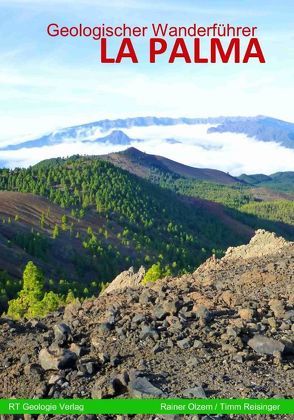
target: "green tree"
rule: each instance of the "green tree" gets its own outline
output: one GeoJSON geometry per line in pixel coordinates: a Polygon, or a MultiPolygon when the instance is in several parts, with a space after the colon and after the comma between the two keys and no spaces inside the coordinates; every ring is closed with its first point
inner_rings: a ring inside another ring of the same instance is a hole
{"type": "Polygon", "coordinates": [[[146,273],[142,282],[143,284],[147,284],[149,282],[154,282],[159,279],[164,277],[169,276],[172,274],[171,268],[167,265],[164,267],[161,266],[160,262],[156,262],[158,263],[152,265],[146,273]]]}
{"type": "Polygon", "coordinates": [[[44,278],[43,274],[39,268],[31,261],[29,261],[23,273],[23,291],[33,297],[39,300],[42,295],[44,286],[44,278]]]}
{"type": "Polygon", "coordinates": [[[51,292],[45,293],[44,297],[41,302],[43,307],[42,314],[45,315],[56,310],[61,306],[65,304],[64,303],[60,296],[53,292],[53,291],[49,291],[51,292]]]}
{"type": "Polygon", "coordinates": [[[23,273],[23,288],[18,294],[18,298],[8,301],[8,316],[14,319],[40,317],[44,316],[50,312],[55,310],[64,303],[61,297],[51,291],[47,293],[44,292],[44,277],[41,271],[33,262],[29,262],[26,267],[23,273]]]}
{"type": "Polygon", "coordinates": [[[75,301],[75,297],[73,291],[70,289],[68,292],[67,296],[65,301],[67,305],[68,304],[71,303],[75,301]]]}
{"type": "Polygon", "coordinates": [[[43,212],[42,212],[40,220],[40,224],[41,228],[44,228],[45,226],[45,216],[43,212]]]}
{"type": "Polygon", "coordinates": [[[63,215],[61,219],[61,227],[63,231],[66,231],[67,229],[67,222],[68,220],[66,215],[63,215]]]}
{"type": "Polygon", "coordinates": [[[59,228],[57,224],[55,224],[52,234],[52,238],[55,239],[59,236],[59,228]]]}
{"type": "Polygon", "coordinates": [[[8,311],[8,315],[15,319],[19,319],[25,317],[28,313],[30,308],[35,306],[39,302],[41,301],[43,295],[44,279],[42,272],[30,261],[27,265],[23,273],[23,286],[22,290],[18,293],[18,298],[13,300],[9,301],[8,311]]]}
{"type": "Polygon", "coordinates": [[[146,273],[142,282],[144,284],[148,283],[149,282],[154,282],[159,279],[162,275],[162,270],[159,262],[157,263],[152,265],[146,273]]]}

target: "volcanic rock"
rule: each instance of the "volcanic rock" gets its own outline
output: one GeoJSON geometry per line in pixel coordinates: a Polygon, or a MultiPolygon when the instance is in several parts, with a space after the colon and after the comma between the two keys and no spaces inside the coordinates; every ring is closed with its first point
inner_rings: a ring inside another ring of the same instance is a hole
{"type": "Polygon", "coordinates": [[[256,352],[258,353],[271,355],[275,352],[283,352],[285,347],[286,346],[282,343],[276,340],[260,335],[255,335],[253,338],[248,341],[248,345],[256,352]]]}
{"type": "Polygon", "coordinates": [[[133,269],[124,274],[109,291],[95,298],[73,303],[42,319],[41,326],[33,321],[14,321],[4,318],[0,318],[0,398],[124,398],[160,398],[166,396],[174,398],[193,398],[204,397],[203,393],[222,398],[271,398],[278,396],[290,399],[294,397],[292,364],[294,360],[293,321],[294,244],[265,231],[258,231],[249,244],[229,250],[223,259],[211,258],[193,273],[174,278],[168,277],[146,285],[141,284],[143,268],[139,276],[133,269]]]}
{"type": "Polygon", "coordinates": [[[155,397],[159,398],[161,397],[165,397],[165,394],[158,388],[153,385],[152,384],[146,377],[138,377],[132,380],[129,382],[128,387],[131,396],[134,398],[148,398],[155,397]]]}
{"type": "Polygon", "coordinates": [[[65,349],[53,350],[45,349],[45,348],[40,351],[39,356],[39,361],[41,365],[44,370],[56,370],[70,368],[74,366],[76,362],[77,358],[76,354],[70,351],[65,349]]]}

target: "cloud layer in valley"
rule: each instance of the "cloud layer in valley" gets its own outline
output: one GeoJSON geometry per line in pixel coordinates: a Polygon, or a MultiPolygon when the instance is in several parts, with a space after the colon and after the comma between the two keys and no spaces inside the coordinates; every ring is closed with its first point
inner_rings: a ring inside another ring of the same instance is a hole
{"type": "MultiPolygon", "coordinates": [[[[133,127],[122,130],[132,139],[142,139],[143,141],[133,140],[131,146],[147,153],[162,155],[174,160],[191,166],[213,168],[228,172],[234,175],[258,173],[269,174],[280,171],[293,170],[294,151],[281,146],[274,142],[263,142],[246,136],[242,134],[226,133],[207,133],[208,125],[178,125],[174,126],[163,126],[133,127]]],[[[4,162],[9,167],[27,167],[47,158],[63,156],[63,157],[75,154],[104,154],[125,149],[130,146],[125,146],[99,143],[93,141],[99,137],[103,137],[112,131],[102,132],[98,129],[93,132],[81,132],[79,137],[74,139],[69,137],[61,144],[36,148],[24,148],[13,151],[0,151],[0,161],[4,162]],[[83,142],[87,137],[87,143],[83,142]]]]}

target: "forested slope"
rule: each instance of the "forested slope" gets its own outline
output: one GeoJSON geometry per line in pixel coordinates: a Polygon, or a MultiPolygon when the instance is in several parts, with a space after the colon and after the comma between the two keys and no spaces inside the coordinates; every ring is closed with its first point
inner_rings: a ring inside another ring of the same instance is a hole
{"type": "Polygon", "coordinates": [[[253,231],[241,223],[234,224],[210,203],[202,202],[189,202],[173,192],[153,184],[99,159],[75,156],[69,159],[57,159],[32,168],[10,170],[4,169],[0,171],[0,241],[1,252],[0,269],[6,270],[8,276],[2,275],[2,301],[4,302],[13,295],[7,286],[7,277],[19,278],[27,262],[32,260],[45,272],[48,289],[64,294],[70,289],[78,296],[87,296],[99,293],[101,284],[110,281],[121,271],[133,265],[137,268],[142,264],[148,268],[155,264],[160,264],[162,274],[190,272],[212,253],[220,255],[227,246],[244,242],[252,235],[253,231]]]}

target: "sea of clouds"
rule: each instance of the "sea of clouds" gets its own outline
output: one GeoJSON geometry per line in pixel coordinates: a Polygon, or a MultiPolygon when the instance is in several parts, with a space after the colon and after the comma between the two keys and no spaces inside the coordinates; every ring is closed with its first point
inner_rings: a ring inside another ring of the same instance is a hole
{"type": "Polygon", "coordinates": [[[8,167],[27,167],[45,159],[56,157],[64,157],[76,154],[97,155],[120,151],[132,146],[146,153],[161,155],[184,164],[201,168],[210,168],[222,170],[236,176],[245,173],[249,174],[258,173],[270,174],[281,171],[294,170],[294,150],[285,148],[274,142],[263,142],[242,134],[228,133],[207,133],[208,125],[188,125],[180,124],[169,126],[158,126],[140,127],[136,126],[121,130],[133,140],[131,145],[125,146],[100,143],[96,140],[111,133],[112,129],[106,132],[97,127],[89,128],[81,128],[73,134],[67,136],[65,129],[62,143],[49,146],[30,148],[23,148],[12,151],[0,151],[0,165],[8,167]]]}

